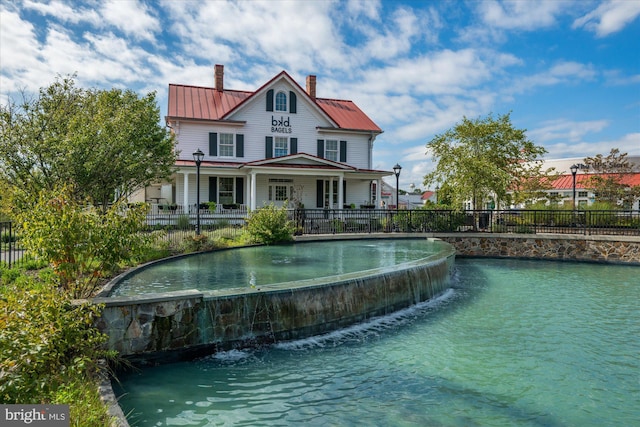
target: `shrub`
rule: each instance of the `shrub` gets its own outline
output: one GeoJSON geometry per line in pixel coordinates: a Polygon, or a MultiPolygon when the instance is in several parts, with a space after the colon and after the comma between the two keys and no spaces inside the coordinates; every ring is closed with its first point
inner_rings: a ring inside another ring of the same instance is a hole
{"type": "Polygon", "coordinates": [[[0,302],[0,390],[0,400],[4,403],[38,403],[49,400],[69,379],[76,378],[91,377],[97,373],[97,360],[102,357],[111,356],[101,349],[106,340],[106,336],[92,327],[99,313],[100,307],[88,304],[73,305],[58,288],[50,286],[39,286],[30,281],[28,286],[8,286],[4,288],[0,302]]]}
{"type": "Polygon", "coordinates": [[[295,230],[295,226],[294,222],[288,219],[286,207],[278,208],[271,204],[260,209],[252,211],[247,220],[246,228],[251,238],[257,242],[269,245],[274,243],[285,242],[293,240],[293,234],[295,230]]]}
{"type": "Polygon", "coordinates": [[[23,232],[23,240],[25,247],[41,259],[49,261],[58,277],[60,286],[71,293],[72,298],[82,298],[90,296],[99,285],[102,278],[117,268],[120,262],[133,260],[148,244],[147,236],[137,232],[143,224],[145,212],[144,206],[122,210],[119,205],[112,206],[105,212],[99,212],[94,208],[78,203],[71,195],[70,189],[64,188],[51,192],[43,192],[38,201],[31,209],[20,212],[18,216],[23,232]]]}
{"type": "Polygon", "coordinates": [[[185,230],[190,228],[190,220],[189,216],[185,214],[182,214],[178,216],[176,223],[176,228],[183,230],[185,230]]]}

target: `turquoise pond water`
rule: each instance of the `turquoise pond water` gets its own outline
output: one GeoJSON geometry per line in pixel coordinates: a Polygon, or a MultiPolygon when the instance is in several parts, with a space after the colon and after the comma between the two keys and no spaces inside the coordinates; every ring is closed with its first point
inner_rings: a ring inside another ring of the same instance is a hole
{"type": "Polygon", "coordinates": [[[179,258],[156,264],[146,269],[142,269],[122,281],[112,292],[111,296],[133,296],[161,292],[194,289],[202,291],[235,288],[246,288],[286,282],[314,279],[375,269],[394,268],[398,265],[430,257],[451,246],[441,241],[413,238],[415,239],[372,239],[348,240],[337,242],[313,242],[284,245],[247,247],[199,254],[179,258]]]}
{"type": "Polygon", "coordinates": [[[458,259],[451,288],[436,300],[329,335],[252,350],[227,352],[190,362],[170,364],[121,375],[120,402],[132,426],[591,426],[640,426],[640,267],[495,259],[458,259]]]}

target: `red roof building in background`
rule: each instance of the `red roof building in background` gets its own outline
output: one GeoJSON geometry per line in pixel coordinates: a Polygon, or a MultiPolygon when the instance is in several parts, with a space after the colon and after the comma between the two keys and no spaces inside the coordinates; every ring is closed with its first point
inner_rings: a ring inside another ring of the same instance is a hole
{"type": "Polygon", "coordinates": [[[173,204],[186,212],[193,211],[198,201],[255,209],[266,203],[300,205],[310,208],[341,208],[346,205],[381,205],[382,177],[392,175],[391,171],[372,170],[372,152],[375,139],[382,131],[353,101],[316,97],[317,78],[313,75],[306,77],[306,88],[302,88],[286,71],[282,71],[254,91],[226,89],[224,85],[224,66],[215,65],[212,88],[181,84],[169,84],[167,123],[176,137],[178,158],[171,182],[148,187],[141,198],[158,205],[173,204]],[[199,149],[203,154],[198,177],[193,154],[199,149]]]}

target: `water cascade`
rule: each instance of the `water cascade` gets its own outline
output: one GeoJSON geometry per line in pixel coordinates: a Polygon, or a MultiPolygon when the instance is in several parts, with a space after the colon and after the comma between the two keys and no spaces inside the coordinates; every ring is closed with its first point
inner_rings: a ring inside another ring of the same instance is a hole
{"type": "MultiPolygon", "coordinates": [[[[109,346],[135,362],[163,362],[190,358],[200,355],[235,348],[260,345],[303,338],[321,334],[358,323],[377,316],[382,316],[429,299],[443,292],[447,287],[456,251],[446,243],[422,239],[406,240],[420,249],[418,258],[396,264],[316,278],[254,286],[203,291],[192,289],[134,296],[97,297],[96,302],[106,304],[98,327],[109,335],[109,346]]],[[[393,245],[404,245],[405,241],[399,240],[393,245]]],[[[385,239],[374,243],[383,246],[385,239]]],[[[326,248],[335,243],[325,242],[326,248]]],[[[395,247],[391,254],[398,256],[395,247]]]]}

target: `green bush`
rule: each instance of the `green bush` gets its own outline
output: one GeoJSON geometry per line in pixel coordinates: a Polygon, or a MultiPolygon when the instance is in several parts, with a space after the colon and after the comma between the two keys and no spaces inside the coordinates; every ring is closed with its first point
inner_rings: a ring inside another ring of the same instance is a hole
{"type": "Polygon", "coordinates": [[[107,338],[92,326],[99,315],[100,307],[86,303],[77,305],[71,303],[59,289],[48,284],[39,284],[29,280],[21,286],[10,285],[3,288],[0,300],[0,381],[0,400],[4,403],[37,403],[50,400],[57,390],[70,379],[96,375],[97,371],[97,360],[102,357],[112,356],[101,349],[107,338]]]}
{"type": "Polygon", "coordinates": [[[189,216],[185,214],[182,214],[178,216],[176,223],[176,227],[177,229],[186,230],[191,228],[190,220],[189,216]]]}
{"type": "Polygon", "coordinates": [[[294,222],[289,220],[287,214],[286,207],[278,208],[271,204],[251,212],[247,220],[246,229],[249,234],[254,241],[268,245],[293,240],[293,234],[295,230],[295,226],[294,222]]]}
{"type": "Polygon", "coordinates": [[[49,261],[59,278],[59,285],[74,298],[83,298],[92,295],[100,284],[103,277],[111,273],[118,268],[119,263],[134,260],[148,244],[148,235],[138,233],[142,226],[145,215],[145,206],[123,210],[120,205],[114,205],[104,212],[77,202],[71,195],[71,189],[63,188],[50,192],[42,192],[38,201],[32,208],[19,213],[18,219],[22,227],[22,240],[26,248],[40,259],[49,261]]]}

